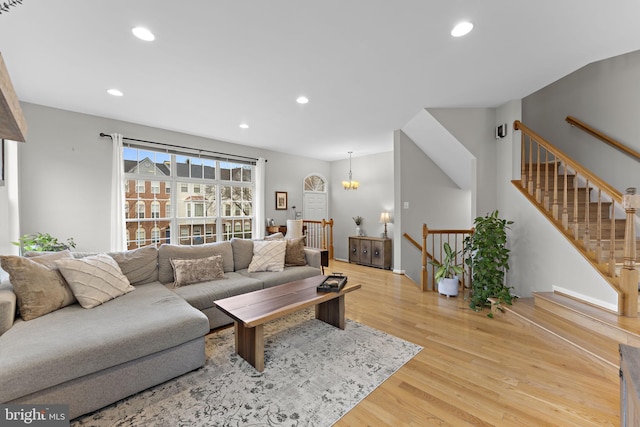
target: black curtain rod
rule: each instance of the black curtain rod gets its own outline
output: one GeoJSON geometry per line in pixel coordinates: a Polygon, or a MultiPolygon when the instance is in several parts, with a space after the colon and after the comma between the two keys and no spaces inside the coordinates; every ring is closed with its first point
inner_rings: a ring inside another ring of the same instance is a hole
{"type": "MultiPolygon", "coordinates": [[[[146,143],[164,146],[178,149],[182,149],[193,150],[204,153],[213,154],[220,157],[224,158],[239,159],[243,159],[256,162],[259,159],[251,157],[239,155],[235,155],[207,150],[205,150],[194,148],[165,143],[132,138],[124,137],[123,135],[123,140],[146,143]]],[[[101,137],[108,137],[112,138],[111,134],[106,134],[102,132],[98,135],[101,137]]]]}

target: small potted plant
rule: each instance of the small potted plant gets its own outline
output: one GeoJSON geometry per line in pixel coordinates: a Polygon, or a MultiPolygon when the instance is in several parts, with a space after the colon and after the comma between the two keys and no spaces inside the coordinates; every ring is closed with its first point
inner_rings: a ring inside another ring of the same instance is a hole
{"type": "Polygon", "coordinates": [[[434,260],[429,261],[435,268],[435,274],[434,278],[438,286],[438,292],[443,295],[450,296],[457,296],[459,287],[459,279],[458,275],[463,273],[463,268],[456,263],[458,252],[453,251],[448,242],[444,242],[443,246],[445,254],[442,264],[434,260]]]}
{"type": "Polygon", "coordinates": [[[357,217],[353,217],[353,219],[356,225],[356,236],[362,236],[363,234],[360,226],[363,221],[363,218],[360,216],[355,216],[357,217]]]}

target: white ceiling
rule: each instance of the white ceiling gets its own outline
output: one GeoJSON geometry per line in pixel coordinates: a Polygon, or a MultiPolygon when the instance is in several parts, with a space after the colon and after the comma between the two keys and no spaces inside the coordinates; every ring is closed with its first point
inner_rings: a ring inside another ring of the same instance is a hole
{"type": "Polygon", "coordinates": [[[327,160],[346,159],[352,150],[354,157],[392,150],[392,133],[410,121],[422,107],[494,107],[512,99],[519,99],[589,63],[640,49],[640,0],[482,0],[135,0],[25,0],[0,17],[0,48],[20,100],[207,137],[327,160]],[[448,35],[455,22],[466,19],[476,24],[473,32],[459,40],[448,35]],[[157,39],[150,43],[136,39],[129,30],[138,24],[152,29],[157,39]],[[126,94],[119,99],[105,93],[114,86],[126,94]],[[311,102],[299,106],[294,100],[304,93],[311,102]],[[249,124],[250,129],[239,129],[241,121],[249,124]]]}

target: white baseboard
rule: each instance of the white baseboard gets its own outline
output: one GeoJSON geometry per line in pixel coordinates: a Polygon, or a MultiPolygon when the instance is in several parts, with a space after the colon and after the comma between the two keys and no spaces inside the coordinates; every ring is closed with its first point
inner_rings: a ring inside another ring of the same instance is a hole
{"type": "Polygon", "coordinates": [[[405,270],[399,269],[393,269],[393,273],[396,274],[403,275],[405,274],[405,270]]]}
{"type": "Polygon", "coordinates": [[[617,304],[614,304],[604,301],[585,295],[579,293],[568,289],[557,286],[552,286],[553,290],[558,292],[599,307],[615,312],[619,311],[618,310],[617,304]]]}

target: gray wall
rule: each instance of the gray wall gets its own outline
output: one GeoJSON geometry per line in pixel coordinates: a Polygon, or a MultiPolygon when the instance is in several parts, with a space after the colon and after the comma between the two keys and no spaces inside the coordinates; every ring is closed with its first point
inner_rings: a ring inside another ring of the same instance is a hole
{"type": "Polygon", "coordinates": [[[283,224],[291,212],[275,211],[275,191],[289,191],[289,204],[301,207],[302,199],[303,179],[310,173],[319,173],[330,179],[331,167],[329,162],[306,158],[159,129],[126,122],[61,110],[23,102],[22,107],[29,126],[28,141],[19,145],[19,164],[21,216],[20,233],[47,232],[62,239],[73,237],[78,245],[76,250],[109,251],[111,148],[110,138],[99,138],[99,133],[120,133],[127,137],[155,141],[267,159],[265,197],[266,217],[272,217],[283,224]]]}
{"type": "Polygon", "coordinates": [[[571,115],[592,126],[635,150],[640,152],[640,87],[637,80],[640,75],[640,50],[623,55],[590,64],[534,93],[523,99],[522,104],[523,123],[528,126],[623,193],[627,186],[640,186],[640,168],[638,162],[580,130],[569,125],[565,120],[566,116],[571,115]]]}
{"type": "MultiPolygon", "coordinates": [[[[496,112],[494,108],[460,108],[456,109],[430,109],[426,110],[437,120],[476,157],[476,210],[472,218],[483,215],[494,210],[497,202],[496,195],[496,158],[497,154],[495,134],[496,112]]],[[[466,228],[462,223],[460,227],[466,228]]]]}
{"type": "MultiPolygon", "coordinates": [[[[399,172],[400,186],[400,196],[396,195],[399,205],[396,212],[396,217],[400,209],[402,230],[396,235],[400,238],[405,232],[420,244],[422,240],[422,226],[425,222],[428,227],[436,229],[457,228],[468,226],[468,220],[470,216],[471,194],[470,190],[461,190],[404,132],[397,130],[394,137],[394,151],[397,158],[396,164],[402,164],[399,172]],[[404,203],[408,203],[408,208],[404,208],[404,203]]],[[[408,277],[419,284],[421,279],[421,251],[416,249],[407,239],[403,238],[400,245],[401,261],[401,266],[396,265],[396,269],[402,269],[408,277]]],[[[398,243],[394,248],[398,253],[398,243]]]]}
{"type": "MultiPolygon", "coordinates": [[[[344,190],[341,182],[348,179],[349,165],[349,159],[331,162],[330,205],[331,216],[334,220],[334,254],[337,259],[348,260],[348,237],[355,235],[355,223],[352,218],[356,216],[363,216],[362,230],[366,236],[380,237],[384,230],[384,224],[379,223],[381,212],[388,211],[393,222],[396,215],[394,207],[394,173],[393,152],[352,157],[352,167],[353,179],[360,182],[360,188],[356,190],[344,190]]],[[[395,224],[391,222],[388,226],[388,236],[394,240],[401,237],[395,232],[395,224]]]]}

